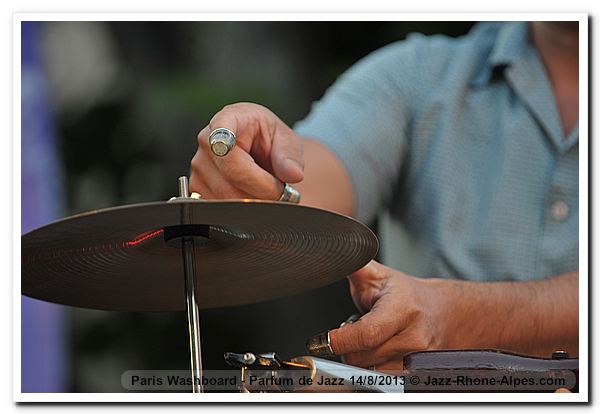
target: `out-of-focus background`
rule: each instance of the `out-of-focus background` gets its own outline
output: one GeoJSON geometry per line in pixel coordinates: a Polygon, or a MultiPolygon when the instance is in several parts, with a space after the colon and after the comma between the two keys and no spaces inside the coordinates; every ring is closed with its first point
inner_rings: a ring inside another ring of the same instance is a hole
{"type": "MultiPolygon", "coordinates": [[[[249,101],[264,104],[291,125],[308,114],[311,105],[341,73],[372,50],[404,38],[411,32],[457,36],[468,32],[471,22],[24,22],[22,26],[22,227],[24,233],[54,219],[93,209],[147,201],[166,200],[177,193],[177,176],[189,173],[189,163],[196,149],[196,136],[215,112],[230,102],[249,101]]],[[[94,311],[53,305],[22,298],[22,392],[125,392],[120,383],[122,372],[133,369],[188,369],[189,361],[185,313],[145,313],[94,311]]],[[[204,366],[208,369],[224,369],[223,352],[275,351],[285,358],[304,354],[306,337],[337,325],[355,311],[345,280],[328,287],[287,298],[253,305],[201,311],[204,366]]]]}

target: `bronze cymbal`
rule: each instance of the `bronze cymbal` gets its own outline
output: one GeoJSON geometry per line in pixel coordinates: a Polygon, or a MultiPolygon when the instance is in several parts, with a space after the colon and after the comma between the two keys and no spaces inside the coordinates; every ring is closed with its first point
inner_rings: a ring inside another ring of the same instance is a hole
{"type": "Polygon", "coordinates": [[[202,233],[204,227],[208,232],[208,238],[197,237],[195,248],[197,298],[200,309],[247,304],[291,295],[330,284],[361,268],[375,256],[378,248],[377,239],[369,228],[351,218],[320,209],[284,203],[253,200],[213,201],[179,199],[174,201],[146,203],[92,211],[61,220],[32,231],[22,236],[22,293],[33,298],[66,305],[97,309],[131,311],[173,311],[185,309],[184,274],[181,250],[172,239],[168,244],[165,240],[181,229],[188,234],[202,233]]]}

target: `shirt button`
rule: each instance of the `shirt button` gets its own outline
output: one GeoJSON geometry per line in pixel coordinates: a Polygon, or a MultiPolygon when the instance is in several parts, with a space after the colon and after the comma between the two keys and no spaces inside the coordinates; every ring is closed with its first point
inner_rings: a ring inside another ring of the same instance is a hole
{"type": "Polygon", "coordinates": [[[559,200],[552,204],[551,209],[551,214],[553,218],[554,219],[558,221],[563,221],[568,217],[570,209],[568,204],[564,201],[563,200],[559,200]]]}

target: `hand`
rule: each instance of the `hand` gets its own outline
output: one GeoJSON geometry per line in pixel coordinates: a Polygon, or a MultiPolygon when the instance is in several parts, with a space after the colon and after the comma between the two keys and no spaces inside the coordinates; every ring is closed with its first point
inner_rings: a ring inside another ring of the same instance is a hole
{"type": "Polygon", "coordinates": [[[362,312],[367,312],[358,321],[330,331],[331,347],[336,354],[342,356],[345,363],[363,367],[375,367],[378,371],[402,369],[402,361],[404,354],[413,351],[447,348],[448,334],[445,328],[445,297],[439,286],[439,279],[422,279],[410,276],[373,261],[349,277],[351,295],[358,309],[362,312]]]}
{"type": "Polygon", "coordinates": [[[257,104],[247,103],[238,103],[225,107],[212,118],[209,124],[198,134],[198,149],[191,162],[190,190],[201,194],[203,198],[209,199],[254,198],[269,200],[278,200],[282,193],[283,182],[296,183],[302,180],[304,167],[302,141],[290,128],[268,109],[257,104]],[[224,157],[215,156],[208,145],[209,134],[217,128],[227,128],[236,134],[237,140],[236,146],[224,157]]]}

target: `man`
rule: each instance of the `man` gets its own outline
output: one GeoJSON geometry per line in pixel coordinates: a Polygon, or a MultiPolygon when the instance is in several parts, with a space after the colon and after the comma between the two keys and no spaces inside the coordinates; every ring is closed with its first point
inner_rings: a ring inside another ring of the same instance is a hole
{"type": "Polygon", "coordinates": [[[395,268],[373,262],[349,277],[352,298],[363,315],[360,320],[329,332],[331,350],[350,364],[382,370],[401,368],[403,354],[415,350],[465,348],[497,348],[545,356],[558,349],[578,355],[578,27],[576,22],[480,23],[467,36],[456,39],[415,35],[372,53],[345,73],[313,108],[312,113],[292,130],[268,109],[256,104],[242,103],[224,107],[198,135],[199,148],[192,161],[191,189],[206,198],[257,198],[277,201],[282,195],[283,183],[291,183],[302,194],[302,203],[336,211],[368,222],[383,212],[382,232],[384,260],[395,268]],[[224,157],[214,155],[209,144],[209,135],[218,128],[226,128],[237,135],[237,145],[224,157]]]}

